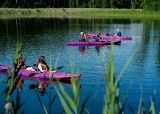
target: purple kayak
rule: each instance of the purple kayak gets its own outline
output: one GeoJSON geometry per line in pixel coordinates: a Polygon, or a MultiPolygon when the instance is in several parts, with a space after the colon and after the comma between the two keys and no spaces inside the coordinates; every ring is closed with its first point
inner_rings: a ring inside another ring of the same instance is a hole
{"type": "MultiPolygon", "coordinates": [[[[45,72],[41,73],[40,71],[34,71],[22,69],[19,70],[21,71],[19,71],[17,76],[20,76],[25,79],[25,78],[29,78],[27,77],[34,79],[32,80],[36,79],[34,80],[41,79],[39,80],[44,79],[50,80],[48,79],[52,78],[53,81],[58,81],[56,80],[63,81],[70,81],[71,77],[73,76],[75,80],[78,80],[79,79],[81,75],[79,74],[75,74],[71,75],[73,74],[68,74],[60,72],[56,71],[58,72],[45,72]]],[[[7,73],[8,66],[0,65],[0,73],[7,73]]],[[[13,72],[11,67],[10,69],[11,73],[13,72]]]]}
{"type": "Polygon", "coordinates": [[[69,46],[91,46],[104,45],[110,45],[111,43],[119,45],[120,43],[121,45],[121,40],[119,40],[115,39],[117,40],[112,40],[108,41],[110,40],[97,41],[93,41],[79,42],[80,41],[74,42],[67,42],[66,45],[69,46]]]}
{"type": "MultiPolygon", "coordinates": [[[[100,34],[100,38],[101,37],[104,39],[108,39],[106,40],[113,39],[126,40],[132,40],[132,37],[128,36],[113,36],[102,34],[100,34]]],[[[97,35],[98,34],[88,33],[89,37],[91,38],[95,38],[97,35]]]]}

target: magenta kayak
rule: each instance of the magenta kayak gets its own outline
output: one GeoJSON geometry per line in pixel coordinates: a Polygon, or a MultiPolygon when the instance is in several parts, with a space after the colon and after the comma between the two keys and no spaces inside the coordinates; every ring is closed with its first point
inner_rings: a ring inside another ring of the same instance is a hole
{"type": "MultiPolygon", "coordinates": [[[[56,71],[58,72],[45,72],[41,73],[40,71],[36,71],[26,70],[20,69],[20,71],[19,71],[17,76],[21,76],[22,78],[29,77],[33,79],[35,78],[36,79],[41,79],[39,80],[44,79],[51,79],[51,77],[53,81],[58,81],[56,80],[63,81],[70,81],[71,77],[73,76],[75,80],[78,80],[79,79],[81,75],[79,74],[75,74],[71,75],[73,74],[68,74],[60,72],[56,71]]],[[[0,65],[0,72],[3,73],[7,73],[8,66],[0,65]]],[[[11,67],[10,69],[11,73],[13,72],[11,67]]]]}
{"type": "Polygon", "coordinates": [[[67,42],[66,45],[69,46],[84,46],[82,45],[90,46],[103,45],[110,45],[111,43],[119,45],[121,42],[121,40],[116,40],[118,39],[111,41],[104,40],[106,41],[97,41],[99,42],[94,41],[90,42],[91,41],[83,42],[78,42],[80,41],[74,42],[67,42]]]}
{"type": "MultiPolygon", "coordinates": [[[[128,36],[113,36],[102,34],[99,36],[103,38],[104,39],[108,39],[106,40],[113,39],[126,40],[132,40],[132,37],[128,36]]],[[[98,34],[88,33],[89,37],[91,38],[95,38],[97,35],[98,34]]]]}

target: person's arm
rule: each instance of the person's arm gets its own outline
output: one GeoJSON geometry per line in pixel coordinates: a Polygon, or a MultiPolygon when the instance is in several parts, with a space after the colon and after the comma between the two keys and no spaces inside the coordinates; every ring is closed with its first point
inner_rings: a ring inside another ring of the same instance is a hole
{"type": "Polygon", "coordinates": [[[87,38],[85,34],[84,35],[86,41],[87,39],[87,38]]]}

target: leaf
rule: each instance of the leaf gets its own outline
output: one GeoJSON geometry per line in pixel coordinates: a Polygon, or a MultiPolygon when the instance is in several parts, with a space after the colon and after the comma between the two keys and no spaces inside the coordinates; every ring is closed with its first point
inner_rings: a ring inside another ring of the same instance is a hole
{"type": "Polygon", "coordinates": [[[72,112],[69,107],[60,93],[56,87],[54,86],[55,89],[57,94],[58,94],[59,98],[61,102],[61,104],[63,107],[66,113],[67,114],[72,114],[72,112]]]}
{"type": "Polygon", "coordinates": [[[37,92],[36,93],[36,94],[41,105],[43,109],[45,114],[48,114],[47,110],[45,106],[41,100],[37,92]]]}
{"type": "Polygon", "coordinates": [[[51,101],[49,105],[50,107],[56,98],[58,96],[56,95],[58,94],[56,94],[51,101]]]}
{"type": "Polygon", "coordinates": [[[5,94],[6,90],[6,89],[0,94],[0,98],[1,97],[5,94]]]}
{"type": "Polygon", "coordinates": [[[79,112],[79,114],[82,114],[84,109],[85,109],[85,107],[88,101],[91,94],[92,89],[88,94],[83,103],[79,112]]]}
{"type": "Polygon", "coordinates": [[[76,111],[77,108],[75,104],[68,94],[65,90],[63,86],[61,86],[63,85],[59,83],[61,91],[63,95],[73,110],[76,111]]]}

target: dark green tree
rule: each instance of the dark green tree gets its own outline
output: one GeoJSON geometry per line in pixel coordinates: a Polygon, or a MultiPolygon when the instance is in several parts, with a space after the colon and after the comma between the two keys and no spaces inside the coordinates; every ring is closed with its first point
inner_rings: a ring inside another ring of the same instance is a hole
{"type": "Polygon", "coordinates": [[[76,7],[76,1],[74,0],[69,0],[69,7],[72,8],[76,7]]]}

